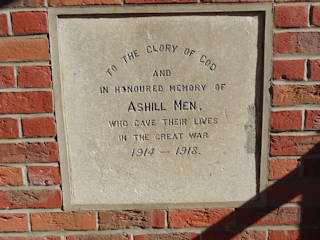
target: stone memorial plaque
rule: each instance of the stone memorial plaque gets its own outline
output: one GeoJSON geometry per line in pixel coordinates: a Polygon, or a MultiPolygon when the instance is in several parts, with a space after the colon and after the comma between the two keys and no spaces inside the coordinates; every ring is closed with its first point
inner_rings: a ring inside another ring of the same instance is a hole
{"type": "Polygon", "coordinates": [[[242,15],[185,15],[181,14],[159,15],[145,16],[102,16],[89,17],[78,16],[58,18],[56,23],[57,39],[57,70],[60,74],[55,89],[58,95],[57,107],[61,107],[57,113],[62,121],[58,121],[59,129],[58,139],[63,138],[64,149],[61,156],[64,165],[67,169],[64,173],[64,191],[71,206],[135,206],[151,204],[169,206],[176,204],[238,202],[246,201],[257,196],[260,154],[261,122],[263,76],[258,74],[259,36],[259,16],[254,14],[242,15]]]}

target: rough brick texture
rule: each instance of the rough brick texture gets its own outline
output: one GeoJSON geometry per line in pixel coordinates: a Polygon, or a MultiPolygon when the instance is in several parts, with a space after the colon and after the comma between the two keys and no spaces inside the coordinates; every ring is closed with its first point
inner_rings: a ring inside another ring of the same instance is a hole
{"type": "Polygon", "coordinates": [[[318,110],[308,110],[306,111],[305,122],[305,129],[310,130],[319,130],[320,128],[320,111],[318,110]]]}
{"type": "Polygon", "coordinates": [[[129,236],[117,234],[107,234],[109,235],[101,234],[89,234],[85,235],[75,235],[67,236],[67,240],[131,240],[129,236]]]}
{"type": "Polygon", "coordinates": [[[168,222],[170,228],[196,227],[208,227],[214,224],[221,226],[232,226],[232,219],[233,209],[208,209],[206,210],[175,210],[169,211],[168,222]]]}
{"type": "MultiPolygon", "coordinates": [[[[201,240],[267,240],[266,237],[266,232],[264,231],[258,231],[248,230],[250,231],[245,231],[239,234],[237,232],[227,231],[221,232],[219,231],[215,232],[211,231],[207,231],[203,234],[201,234],[201,240]]],[[[199,240],[197,237],[196,240],[199,240]]]]}
{"type": "Polygon", "coordinates": [[[46,12],[28,12],[25,11],[21,12],[16,12],[12,13],[12,18],[13,30],[14,34],[20,35],[29,34],[33,34],[48,33],[48,29],[47,14],[46,12]]]}
{"type": "Polygon", "coordinates": [[[7,36],[9,32],[8,23],[7,15],[5,14],[0,14],[0,36],[7,36]]]}
{"type": "Polygon", "coordinates": [[[48,162],[58,162],[58,144],[55,142],[45,142],[43,143],[14,143],[0,144],[0,163],[28,163],[37,162],[41,163],[48,162]]]}
{"type": "Polygon", "coordinates": [[[155,234],[137,235],[135,236],[135,240],[168,240],[166,239],[175,240],[196,240],[199,235],[200,234],[192,233],[170,233],[166,234],[155,234]]]}
{"type": "Polygon", "coordinates": [[[53,112],[53,99],[51,91],[36,91],[32,92],[0,92],[0,113],[6,113],[8,114],[13,113],[48,113],[53,112]]]}
{"type": "Polygon", "coordinates": [[[300,232],[297,230],[273,230],[269,231],[269,240],[280,240],[278,239],[287,240],[296,240],[300,239],[300,232]]]}
{"type": "Polygon", "coordinates": [[[315,154],[320,153],[320,136],[318,135],[311,135],[307,136],[271,136],[270,154],[273,156],[286,156],[284,155],[292,156],[297,155],[299,156],[311,154],[315,154]]]}
{"type": "Polygon", "coordinates": [[[281,111],[277,112],[272,112],[271,123],[271,129],[274,131],[280,131],[297,130],[301,130],[302,126],[302,111],[281,111]]]}
{"type": "Polygon", "coordinates": [[[19,136],[19,131],[18,120],[13,118],[0,118],[0,138],[18,138],[19,136]]]}
{"type": "Polygon", "coordinates": [[[274,210],[270,211],[269,209],[265,208],[249,208],[237,209],[236,214],[236,224],[240,226],[249,225],[281,225],[285,224],[286,225],[290,224],[291,225],[299,223],[299,219],[300,213],[299,208],[293,207],[284,207],[274,210]]]}
{"type": "Polygon", "coordinates": [[[13,67],[1,66],[0,67],[0,88],[7,88],[14,87],[15,85],[14,69],[13,67]]]}
{"type": "Polygon", "coordinates": [[[51,74],[51,70],[49,66],[27,66],[23,67],[20,67],[18,71],[18,86],[21,87],[31,87],[36,88],[38,87],[43,88],[48,87],[52,87],[51,74]]]}
{"type": "Polygon", "coordinates": [[[165,227],[165,215],[164,211],[160,210],[144,211],[140,211],[109,211],[99,212],[99,230],[116,229],[122,229],[139,227],[140,228],[148,228],[152,227],[157,228],[161,228],[165,227]]]}
{"type": "Polygon", "coordinates": [[[22,123],[23,135],[27,137],[38,137],[51,136],[55,136],[56,134],[56,126],[54,117],[41,117],[37,118],[26,118],[22,119],[22,123]]]}
{"type": "Polygon", "coordinates": [[[88,5],[100,5],[117,4],[121,4],[122,2],[122,0],[49,0],[49,5],[52,6],[75,6],[79,5],[83,6],[88,5]]]}
{"type": "Polygon", "coordinates": [[[311,60],[311,80],[313,80],[320,81],[320,60],[311,60]]]}
{"type": "Polygon", "coordinates": [[[307,27],[308,25],[308,13],[309,11],[307,6],[276,6],[275,9],[274,17],[274,21],[275,27],[280,27],[278,28],[287,27],[307,27]]]}
{"type": "Polygon", "coordinates": [[[302,53],[310,54],[309,53],[315,54],[319,54],[320,52],[320,32],[292,32],[290,33],[278,33],[274,35],[274,53],[279,54],[302,53]]]}
{"type": "Polygon", "coordinates": [[[312,9],[312,17],[311,22],[313,25],[320,26],[320,6],[313,6],[312,9]]]}
{"type": "Polygon", "coordinates": [[[312,203],[316,203],[320,201],[320,184],[312,183],[277,183],[279,184],[274,184],[269,186],[267,190],[267,196],[269,205],[270,204],[281,204],[289,202],[297,202],[312,203]]]}
{"type": "Polygon", "coordinates": [[[3,7],[9,8],[22,7],[41,7],[45,6],[45,0],[16,0],[12,1],[5,1],[7,2],[3,3],[3,7]]]}
{"type": "Polygon", "coordinates": [[[31,213],[31,225],[33,231],[40,231],[61,230],[96,230],[96,213],[88,212],[48,212],[46,213],[31,213]]]}
{"type": "Polygon", "coordinates": [[[8,185],[13,186],[18,186],[23,184],[23,180],[22,169],[18,167],[12,167],[0,166],[0,186],[4,186],[8,185]]]}
{"type": "Polygon", "coordinates": [[[31,184],[38,185],[49,185],[60,184],[61,182],[61,178],[60,174],[59,167],[51,166],[32,166],[28,167],[28,179],[31,184]]]}
{"type": "Polygon", "coordinates": [[[273,78],[276,79],[295,80],[302,80],[304,79],[305,71],[305,60],[276,60],[275,62],[274,60],[273,78]]]}
{"type": "MultiPolygon", "coordinates": [[[[28,217],[26,213],[0,213],[0,232],[26,232],[29,230],[28,223],[28,217]]],[[[1,240],[2,240],[1,236],[0,239],[1,240]]]]}
{"type": "Polygon", "coordinates": [[[62,202],[61,191],[53,189],[55,190],[0,190],[0,209],[5,209],[32,208],[59,208],[62,206],[62,202]]]}
{"type": "Polygon", "coordinates": [[[48,39],[0,39],[0,62],[23,61],[33,61],[50,60],[49,51],[48,39]]]}
{"type": "Polygon", "coordinates": [[[320,85],[275,85],[273,88],[273,105],[276,106],[285,106],[303,104],[319,104],[320,102],[320,85]]]}
{"type": "Polygon", "coordinates": [[[286,179],[290,178],[298,178],[299,176],[299,171],[294,171],[297,170],[301,165],[301,161],[297,159],[274,159],[269,162],[269,179],[274,180],[276,180],[286,178],[286,179]]]}
{"type": "Polygon", "coordinates": [[[0,237],[0,240],[62,240],[62,238],[58,236],[34,236],[24,237],[20,237],[14,236],[16,237],[0,237]]]}

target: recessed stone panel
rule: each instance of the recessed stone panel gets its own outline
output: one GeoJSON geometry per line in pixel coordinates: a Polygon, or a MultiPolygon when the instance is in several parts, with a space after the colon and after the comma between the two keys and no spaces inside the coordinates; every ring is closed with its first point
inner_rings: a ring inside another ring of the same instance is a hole
{"type": "Polygon", "coordinates": [[[65,137],[65,155],[61,156],[69,168],[64,177],[68,183],[68,190],[70,205],[119,206],[135,206],[141,204],[179,204],[247,201],[257,195],[257,166],[259,157],[257,148],[259,124],[257,111],[257,95],[262,87],[257,86],[257,66],[259,50],[259,18],[255,15],[189,15],[163,16],[88,17],[58,18],[57,23],[57,34],[59,65],[59,94],[60,115],[64,121],[60,124],[59,137],[65,137]]]}

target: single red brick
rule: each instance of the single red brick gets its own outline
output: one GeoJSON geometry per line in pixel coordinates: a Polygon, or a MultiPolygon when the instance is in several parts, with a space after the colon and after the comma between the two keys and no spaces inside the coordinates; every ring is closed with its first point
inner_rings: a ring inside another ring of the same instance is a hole
{"type": "Polygon", "coordinates": [[[320,178],[320,160],[318,159],[304,159],[303,163],[304,169],[303,167],[304,173],[304,177],[307,178],[320,178]]]}
{"type": "Polygon", "coordinates": [[[136,235],[135,238],[135,240],[169,240],[167,239],[174,240],[199,240],[199,234],[195,233],[187,232],[189,233],[170,233],[154,234],[136,235]]]}
{"type": "Polygon", "coordinates": [[[276,85],[274,86],[273,87],[273,106],[298,105],[296,104],[319,104],[320,102],[320,85],[276,85]]]}
{"type": "MultiPolygon", "coordinates": [[[[25,232],[29,231],[28,226],[28,217],[26,213],[0,213],[0,232],[25,232]]],[[[0,240],[2,239],[0,236],[0,240]]]]}
{"type": "Polygon", "coordinates": [[[302,124],[302,111],[284,111],[272,112],[271,125],[271,130],[276,131],[280,131],[297,130],[301,130],[302,124]]]}
{"type": "Polygon", "coordinates": [[[305,125],[305,129],[310,130],[316,130],[320,129],[320,111],[318,110],[307,110],[306,113],[305,125]]]}
{"type": "Polygon", "coordinates": [[[0,118],[0,138],[18,138],[19,136],[19,130],[18,121],[17,119],[9,118],[0,118]]]}
{"type": "Polygon", "coordinates": [[[190,3],[194,2],[195,3],[199,1],[197,0],[125,0],[125,3],[130,3],[128,4],[132,3],[136,4],[143,3],[190,3]]]}
{"type": "Polygon", "coordinates": [[[20,237],[14,236],[16,237],[0,237],[0,240],[62,240],[61,237],[57,236],[40,236],[38,237],[34,236],[24,237],[20,237]]]}
{"type": "Polygon", "coordinates": [[[0,36],[7,36],[9,32],[8,23],[7,15],[5,14],[0,14],[0,36]]]}
{"type": "Polygon", "coordinates": [[[28,92],[0,92],[0,113],[4,114],[17,113],[48,113],[53,112],[53,97],[51,91],[32,91],[28,92]]]}
{"type": "Polygon", "coordinates": [[[58,146],[57,142],[30,143],[10,143],[0,144],[0,163],[28,163],[37,162],[41,163],[48,162],[58,162],[58,146]]]}
{"type": "Polygon", "coordinates": [[[320,230],[269,230],[269,240],[319,240],[320,232],[320,230]]]}
{"type": "Polygon", "coordinates": [[[290,202],[316,203],[320,201],[320,184],[314,183],[274,183],[267,188],[267,193],[268,203],[273,204],[282,204],[290,202]]]}
{"type": "Polygon", "coordinates": [[[161,210],[153,210],[151,215],[152,217],[152,223],[151,223],[153,228],[165,228],[166,216],[165,211],[161,210]]]}
{"type": "Polygon", "coordinates": [[[0,190],[0,209],[8,209],[29,208],[60,208],[62,205],[61,191],[57,189],[51,190],[0,190]]]}
{"type": "Polygon", "coordinates": [[[7,1],[1,5],[3,5],[3,7],[9,8],[24,7],[41,7],[45,6],[45,0],[16,0],[12,1],[7,1]]]}
{"type": "Polygon", "coordinates": [[[275,7],[274,19],[275,27],[279,28],[286,27],[307,27],[308,25],[308,6],[275,6],[275,7]]]}
{"type": "Polygon", "coordinates": [[[23,67],[19,67],[18,76],[18,86],[21,87],[52,87],[51,74],[51,70],[49,66],[25,66],[23,67]]]}
{"type": "Polygon", "coordinates": [[[320,32],[292,32],[288,33],[278,33],[274,35],[274,53],[282,54],[301,53],[306,53],[319,54],[320,52],[320,32]]]}
{"type": "Polygon", "coordinates": [[[301,164],[300,160],[296,159],[274,159],[270,161],[269,166],[269,179],[274,180],[283,179],[283,178],[287,179],[298,178],[299,176],[299,171],[297,170],[301,165],[301,164]]]}
{"type": "Polygon", "coordinates": [[[276,79],[296,80],[302,80],[304,79],[305,71],[305,60],[276,60],[274,61],[273,72],[273,78],[276,79]]]}
{"type": "Polygon", "coordinates": [[[236,221],[238,226],[253,225],[284,225],[282,224],[288,225],[299,224],[299,219],[300,213],[299,208],[295,207],[282,207],[275,210],[271,209],[263,208],[241,208],[236,210],[236,221]]]}
{"type": "MultiPolygon", "coordinates": [[[[240,238],[238,237],[236,232],[228,231],[205,231],[205,232],[201,234],[201,239],[201,240],[236,240],[240,240],[240,238]]],[[[196,239],[196,240],[200,240],[200,239],[196,239]]]]}
{"type": "Polygon", "coordinates": [[[41,213],[31,213],[31,221],[32,231],[41,231],[62,230],[96,230],[96,213],[92,212],[43,212],[41,213]]]}
{"type": "Polygon", "coordinates": [[[56,126],[54,117],[40,117],[38,118],[24,118],[22,119],[22,123],[23,135],[27,137],[32,137],[51,136],[56,136],[56,126]]]}
{"type": "Polygon", "coordinates": [[[122,0],[49,0],[49,6],[80,6],[89,5],[101,5],[118,4],[122,4],[122,0]]]}
{"type": "Polygon", "coordinates": [[[130,236],[126,235],[116,234],[88,234],[84,235],[73,235],[67,236],[66,240],[131,240],[130,236]]]}
{"type": "Polygon", "coordinates": [[[267,240],[266,236],[266,232],[264,231],[248,230],[247,231],[243,231],[243,232],[237,235],[238,239],[239,240],[267,240]]]}
{"type": "Polygon", "coordinates": [[[35,185],[47,185],[60,184],[61,182],[61,178],[60,174],[59,167],[55,166],[32,166],[28,167],[28,178],[29,182],[35,185]]]}
{"type": "Polygon", "coordinates": [[[249,230],[247,231],[241,232],[241,233],[229,231],[222,232],[216,231],[205,231],[205,232],[201,234],[201,240],[228,240],[266,240],[266,232],[264,231],[257,231],[249,230]]]}
{"type": "Polygon", "coordinates": [[[21,12],[13,12],[12,14],[12,18],[13,30],[14,34],[31,34],[44,33],[48,33],[48,28],[47,13],[45,12],[31,12],[23,11],[21,12]]]}
{"type": "Polygon", "coordinates": [[[40,60],[38,61],[45,60],[43,61],[50,60],[48,39],[4,39],[0,41],[0,62],[23,61],[33,61],[40,60]]]}
{"type": "Polygon", "coordinates": [[[318,26],[320,26],[320,6],[313,6],[311,11],[312,13],[311,25],[312,24],[318,26]]]}
{"type": "Polygon", "coordinates": [[[300,231],[298,230],[269,230],[269,240],[297,240],[301,239],[302,240],[300,237],[300,231]]]}
{"type": "Polygon", "coordinates": [[[15,85],[14,68],[12,67],[0,66],[0,88],[5,88],[14,87],[15,85]]]}
{"type": "Polygon", "coordinates": [[[168,223],[170,228],[196,227],[207,227],[212,225],[225,226],[232,226],[232,221],[233,209],[205,209],[203,210],[173,210],[169,211],[168,216],[168,223]]]}
{"type": "Polygon", "coordinates": [[[41,7],[45,6],[45,0],[23,0],[23,5],[26,7],[41,7]]]}
{"type": "Polygon", "coordinates": [[[5,185],[16,186],[23,185],[23,180],[22,169],[18,167],[12,167],[0,166],[0,186],[7,186],[5,185]]]}
{"type": "Polygon", "coordinates": [[[153,227],[157,228],[161,228],[165,227],[165,215],[164,211],[160,210],[146,211],[133,211],[130,210],[126,211],[107,211],[99,212],[99,230],[116,229],[122,229],[135,227],[146,228],[153,227]]]}
{"type": "Polygon", "coordinates": [[[309,135],[307,136],[271,136],[271,141],[270,154],[273,156],[296,156],[294,155],[300,156],[309,154],[313,154],[320,153],[320,147],[318,146],[320,141],[320,135],[309,135]]]}
{"type": "Polygon", "coordinates": [[[319,81],[320,79],[320,60],[311,60],[311,80],[319,81]]]}

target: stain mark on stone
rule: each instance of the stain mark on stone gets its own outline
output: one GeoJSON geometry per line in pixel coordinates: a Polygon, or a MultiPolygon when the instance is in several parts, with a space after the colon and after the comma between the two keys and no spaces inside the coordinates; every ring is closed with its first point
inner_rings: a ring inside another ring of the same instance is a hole
{"type": "Polygon", "coordinates": [[[247,109],[248,113],[248,120],[244,126],[244,127],[246,134],[246,141],[245,146],[247,153],[254,153],[255,151],[255,138],[256,134],[255,129],[255,106],[253,105],[249,105],[247,109]]]}

